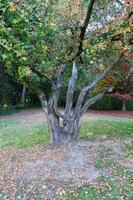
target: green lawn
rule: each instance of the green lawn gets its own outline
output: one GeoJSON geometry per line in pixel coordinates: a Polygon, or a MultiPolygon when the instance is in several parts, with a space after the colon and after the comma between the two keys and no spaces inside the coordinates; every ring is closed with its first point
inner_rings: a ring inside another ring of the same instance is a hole
{"type": "MultiPolygon", "coordinates": [[[[31,147],[35,145],[42,144],[48,144],[49,142],[49,136],[48,131],[47,124],[40,124],[28,123],[28,122],[24,124],[19,123],[16,121],[7,119],[5,120],[1,120],[0,123],[0,148],[15,147],[20,147],[18,148],[27,147],[31,147]]],[[[92,120],[88,122],[83,122],[81,130],[79,135],[79,139],[88,139],[97,137],[102,135],[110,138],[115,137],[127,137],[133,134],[133,121],[131,120],[114,120],[108,119],[110,120],[101,119],[103,120],[92,120]]]]}
{"type": "Polygon", "coordinates": [[[96,137],[101,135],[105,136],[109,138],[115,137],[118,138],[127,137],[133,135],[133,120],[128,120],[120,119],[122,120],[115,119],[117,120],[111,119],[104,119],[100,120],[97,120],[83,123],[79,137],[83,139],[86,139],[90,137],[96,137]]]}
{"type": "Polygon", "coordinates": [[[1,121],[0,122],[0,148],[16,147],[21,148],[27,147],[31,147],[35,145],[41,144],[45,144],[49,143],[49,136],[47,126],[46,124],[38,124],[38,125],[31,123],[20,124],[13,120],[3,120],[1,121]]]}

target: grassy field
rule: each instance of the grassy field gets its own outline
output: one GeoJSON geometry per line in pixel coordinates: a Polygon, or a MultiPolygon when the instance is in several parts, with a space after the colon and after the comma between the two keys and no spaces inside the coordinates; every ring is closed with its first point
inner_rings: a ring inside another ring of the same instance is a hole
{"type": "MultiPolygon", "coordinates": [[[[27,147],[31,147],[35,145],[44,144],[48,144],[50,138],[48,132],[47,124],[43,124],[25,123],[26,124],[19,123],[14,120],[11,120],[7,119],[5,120],[1,120],[0,123],[0,148],[17,147],[22,148],[27,147]]],[[[79,136],[79,139],[85,139],[83,140],[89,139],[93,139],[101,135],[109,138],[116,137],[116,138],[127,137],[133,134],[133,121],[131,120],[115,120],[109,119],[107,120],[103,119],[101,120],[92,120],[88,122],[83,122],[79,136]]]]}

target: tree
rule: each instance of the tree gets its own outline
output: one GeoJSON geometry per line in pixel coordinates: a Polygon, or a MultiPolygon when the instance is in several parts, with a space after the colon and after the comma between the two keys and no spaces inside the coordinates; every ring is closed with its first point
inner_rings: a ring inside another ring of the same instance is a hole
{"type": "Polygon", "coordinates": [[[5,74],[4,69],[1,61],[0,64],[0,77],[1,77],[5,74]]]}
{"type": "Polygon", "coordinates": [[[3,62],[7,72],[23,83],[35,93],[36,93],[40,100],[44,111],[46,115],[53,145],[57,145],[69,142],[76,139],[80,129],[80,125],[83,114],[89,106],[100,100],[108,89],[104,87],[99,91],[95,88],[106,76],[114,67],[117,72],[115,65],[119,60],[124,59],[126,56],[123,52],[130,50],[130,26],[131,22],[130,20],[132,16],[130,12],[129,4],[125,3],[117,3],[117,1],[99,1],[93,0],[81,2],[77,0],[77,5],[71,1],[47,1],[39,0],[31,1],[21,0],[23,1],[16,0],[12,1],[8,0],[1,0],[1,29],[0,33],[1,37],[1,53],[0,57],[3,62]],[[65,83],[68,87],[66,98],[66,104],[64,114],[58,110],[58,103],[60,96],[60,91],[65,83]],[[75,107],[73,107],[73,100],[76,86],[80,91],[75,107]],[[119,45],[115,40],[119,35],[123,42],[119,45]],[[93,96],[90,99],[84,100],[88,92],[93,96]],[[50,87],[48,93],[45,92],[47,85],[50,87]],[[84,75],[84,80],[80,81],[81,74],[84,75]],[[64,82],[64,77],[67,72],[67,78],[64,82]],[[118,20],[120,14],[122,19],[118,20]],[[63,123],[59,123],[62,118],[63,123]]]}
{"type": "Polygon", "coordinates": [[[21,100],[22,107],[24,107],[25,103],[26,93],[26,87],[27,86],[23,85],[22,93],[21,100]]]}
{"type": "Polygon", "coordinates": [[[116,81],[118,83],[113,86],[115,87],[112,87],[112,91],[108,95],[117,99],[121,101],[122,101],[122,110],[125,111],[126,109],[126,102],[133,102],[133,68],[132,61],[133,53],[128,53],[126,51],[127,58],[126,56],[126,60],[122,60],[122,59],[116,63],[118,71],[111,71],[113,72],[109,74],[98,84],[97,89],[99,89],[103,87],[111,87],[111,84],[112,86],[115,79],[116,81]],[[131,63],[130,61],[131,59],[131,63]]]}
{"type": "Polygon", "coordinates": [[[15,105],[19,105],[21,104],[23,108],[25,102],[26,94],[26,88],[24,84],[22,88],[22,84],[20,84],[15,78],[13,81],[12,77],[8,76],[8,75],[4,69],[4,66],[2,62],[0,64],[0,102],[1,106],[6,105],[6,108],[10,107],[11,105],[11,107],[15,105]],[[22,93],[21,91],[22,89],[22,93]]]}
{"type": "Polygon", "coordinates": [[[122,101],[122,110],[125,111],[126,111],[126,102],[130,101],[133,102],[133,73],[131,70],[131,73],[127,75],[127,76],[124,80],[120,80],[114,89],[113,93],[110,95],[122,101]]]}

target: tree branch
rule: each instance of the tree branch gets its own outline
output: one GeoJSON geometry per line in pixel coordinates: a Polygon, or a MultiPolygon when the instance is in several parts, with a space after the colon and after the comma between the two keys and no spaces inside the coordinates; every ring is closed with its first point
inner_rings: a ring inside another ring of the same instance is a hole
{"type": "Polygon", "coordinates": [[[111,70],[114,66],[113,64],[112,66],[107,68],[96,80],[86,86],[84,86],[79,95],[75,109],[74,114],[74,116],[76,116],[80,110],[82,106],[84,99],[85,96],[87,92],[93,88],[107,75],[111,70]]]}
{"type": "Polygon", "coordinates": [[[119,0],[117,0],[115,1],[123,6],[124,4],[119,0]]]}
{"type": "Polygon", "coordinates": [[[89,107],[102,98],[106,91],[106,89],[104,89],[104,90],[94,97],[91,98],[86,101],[82,107],[80,113],[81,116],[88,108],[89,107]]]}
{"type": "Polygon", "coordinates": [[[75,61],[73,61],[72,75],[69,82],[67,93],[66,103],[65,112],[65,117],[67,120],[70,116],[71,114],[71,111],[73,103],[73,97],[74,93],[75,85],[77,78],[78,72],[75,61]]]}
{"type": "Polygon", "coordinates": [[[31,82],[26,79],[25,78],[25,83],[28,85],[29,89],[35,93],[39,98],[41,102],[43,110],[46,112],[46,110],[48,106],[47,100],[45,95],[43,91],[39,88],[31,83],[31,82]]]}
{"type": "Polygon", "coordinates": [[[78,51],[76,57],[80,56],[80,55],[82,52],[83,41],[87,27],[90,21],[91,16],[93,8],[93,7],[95,0],[90,0],[89,4],[88,5],[87,12],[84,22],[83,26],[81,28],[80,37],[79,35],[80,41],[80,45],[79,43],[78,51]]]}
{"type": "Polygon", "coordinates": [[[66,64],[62,64],[61,66],[61,70],[60,71],[57,75],[57,79],[55,85],[54,86],[54,90],[53,88],[54,92],[53,91],[54,95],[53,93],[54,102],[54,110],[57,116],[61,118],[64,118],[64,115],[58,111],[58,104],[60,92],[62,84],[63,83],[61,83],[65,68],[66,68],[66,64]]]}

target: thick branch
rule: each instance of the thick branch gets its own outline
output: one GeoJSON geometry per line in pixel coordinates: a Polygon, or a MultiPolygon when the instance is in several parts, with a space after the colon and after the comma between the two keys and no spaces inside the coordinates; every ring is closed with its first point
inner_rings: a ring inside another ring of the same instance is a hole
{"type": "Polygon", "coordinates": [[[86,91],[90,90],[96,86],[107,74],[111,71],[114,66],[113,64],[112,66],[107,68],[103,71],[104,72],[100,74],[97,79],[93,81],[93,82],[86,86],[85,85],[85,89],[86,91]]]}
{"type": "Polygon", "coordinates": [[[94,104],[94,103],[98,101],[102,98],[105,93],[106,90],[103,91],[99,93],[99,94],[94,97],[91,98],[86,101],[82,107],[80,112],[81,114],[82,115],[88,108],[89,107],[94,104]]]}
{"type": "Polygon", "coordinates": [[[40,95],[38,96],[40,100],[42,107],[45,113],[46,113],[46,111],[48,107],[46,98],[44,94],[45,93],[40,93],[42,94],[38,94],[40,95]]]}
{"type": "Polygon", "coordinates": [[[55,85],[54,84],[54,89],[53,93],[55,94],[53,94],[54,98],[53,96],[54,100],[54,110],[57,116],[61,118],[64,118],[64,115],[59,112],[58,109],[58,104],[60,92],[62,84],[62,79],[66,65],[64,64],[61,65],[61,70],[60,71],[57,75],[57,79],[55,85]]]}
{"type": "Polygon", "coordinates": [[[123,6],[123,3],[119,0],[117,0],[115,1],[123,6]]]}
{"type": "Polygon", "coordinates": [[[80,110],[82,106],[84,99],[85,96],[87,92],[96,86],[106,75],[110,72],[114,65],[112,65],[112,66],[107,68],[96,80],[84,87],[83,88],[80,93],[79,96],[79,97],[77,101],[77,103],[75,109],[74,115],[76,116],[80,110]]]}
{"type": "Polygon", "coordinates": [[[60,112],[58,110],[58,102],[60,93],[60,89],[58,90],[56,90],[53,95],[53,97],[54,103],[53,101],[54,107],[54,111],[57,116],[63,119],[64,119],[64,115],[60,112]]]}
{"type": "Polygon", "coordinates": [[[25,81],[31,91],[33,91],[39,98],[42,105],[44,111],[46,112],[46,110],[48,106],[46,97],[44,93],[41,89],[34,85],[29,81],[25,79],[25,81]]]}
{"type": "Polygon", "coordinates": [[[73,103],[73,97],[74,93],[75,85],[77,78],[78,71],[76,65],[75,61],[73,61],[72,75],[69,82],[67,93],[66,103],[65,112],[65,118],[69,118],[71,114],[71,111],[73,103]]]}
{"type": "Polygon", "coordinates": [[[78,57],[82,52],[83,41],[87,27],[90,21],[91,16],[93,8],[93,7],[95,0],[90,0],[89,4],[88,5],[87,12],[84,22],[83,26],[81,28],[80,37],[79,35],[80,41],[80,42],[77,54],[76,56],[78,57]]]}

